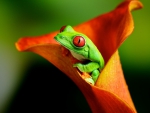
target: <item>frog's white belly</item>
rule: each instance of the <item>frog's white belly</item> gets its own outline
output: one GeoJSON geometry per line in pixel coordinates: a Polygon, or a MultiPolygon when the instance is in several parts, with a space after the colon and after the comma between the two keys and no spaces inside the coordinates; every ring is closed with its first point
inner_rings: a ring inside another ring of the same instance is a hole
{"type": "Polygon", "coordinates": [[[70,50],[71,53],[73,57],[81,61],[88,60],[83,56],[82,55],[75,53],[75,52],[70,50]]]}

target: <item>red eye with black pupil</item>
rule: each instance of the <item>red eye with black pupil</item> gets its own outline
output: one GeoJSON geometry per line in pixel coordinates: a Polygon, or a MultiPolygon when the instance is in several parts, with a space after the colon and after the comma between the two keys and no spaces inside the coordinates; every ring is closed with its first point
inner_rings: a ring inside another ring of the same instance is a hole
{"type": "Polygon", "coordinates": [[[83,47],[85,44],[85,39],[81,36],[75,36],[73,40],[73,44],[77,47],[83,47]]]}
{"type": "Polygon", "coordinates": [[[66,27],[67,26],[63,26],[60,28],[60,32],[63,32],[66,27]]]}

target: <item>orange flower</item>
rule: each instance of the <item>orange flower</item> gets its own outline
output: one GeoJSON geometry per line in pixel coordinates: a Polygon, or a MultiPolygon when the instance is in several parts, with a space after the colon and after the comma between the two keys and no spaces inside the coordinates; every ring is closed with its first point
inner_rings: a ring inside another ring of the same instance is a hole
{"type": "Polygon", "coordinates": [[[72,56],[69,53],[63,56],[62,51],[62,46],[57,43],[54,39],[54,37],[59,31],[52,32],[43,36],[33,37],[29,37],[21,38],[16,44],[17,49],[20,51],[31,51],[40,55],[56,66],[58,68],[74,81],[74,82],[79,88],[85,97],[93,113],[137,113],[135,108],[128,89],[123,73],[117,49],[132,32],[134,27],[133,19],[131,13],[132,10],[138,9],[142,8],[142,3],[137,0],[126,0],[120,4],[117,8],[110,12],[99,16],[81,24],[74,26],[75,30],[84,34],[88,36],[95,44],[104,57],[105,62],[105,66],[100,75],[95,85],[90,85],[83,79],[81,73],[77,69],[72,66],[74,64],[69,60],[72,60],[72,56]]]}

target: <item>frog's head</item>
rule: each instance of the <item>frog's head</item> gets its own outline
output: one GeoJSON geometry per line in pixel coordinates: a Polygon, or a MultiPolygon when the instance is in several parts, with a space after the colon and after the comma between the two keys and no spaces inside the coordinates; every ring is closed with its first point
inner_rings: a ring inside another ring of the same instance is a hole
{"type": "Polygon", "coordinates": [[[88,40],[87,36],[81,33],[77,32],[69,25],[68,25],[66,26],[61,27],[60,32],[61,33],[59,33],[54,37],[56,41],[57,41],[63,46],[70,50],[80,54],[84,54],[84,57],[86,53],[84,52],[88,51],[88,48],[86,42],[88,40]]]}

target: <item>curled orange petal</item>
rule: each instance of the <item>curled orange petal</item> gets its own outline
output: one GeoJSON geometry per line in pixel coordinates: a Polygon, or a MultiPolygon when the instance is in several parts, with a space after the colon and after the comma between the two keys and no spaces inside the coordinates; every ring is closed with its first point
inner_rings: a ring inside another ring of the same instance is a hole
{"type": "Polygon", "coordinates": [[[106,64],[99,77],[95,85],[91,85],[86,82],[82,79],[81,75],[76,68],[73,68],[71,60],[72,56],[66,52],[67,55],[64,56],[62,53],[62,46],[55,42],[54,37],[58,32],[58,31],[42,36],[36,37],[21,38],[16,44],[17,49],[20,51],[31,51],[42,56],[43,57],[53,64],[68,76],[79,88],[84,95],[87,101],[90,106],[93,113],[137,113],[133,103],[126,83],[124,77],[117,49],[123,42],[132,32],[134,27],[131,12],[132,10],[142,8],[142,4],[137,0],[126,0],[119,5],[116,9],[108,13],[99,16],[93,19],[81,24],[74,27],[76,31],[81,32],[87,35],[95,44],[101,52],[105,60],[106,64]]]}
{"type": "Polygon", "coordinates": [[[105,62],[107,62],[111,56],[118,48],[123,42],[132,32],[134,28],[133,17],[132,19],[131,11],[133,10],[142,8],[142,6],[141,2],[133,0],[129,0],[122,3],[116,7],[116,9],[110,12],[99,16],[91,20],[81,24],[75,27],[76,30],[85,34],[91,38],[91,39],[95,44],[98,48],[102,54],[105,60],[105,62]]]}

